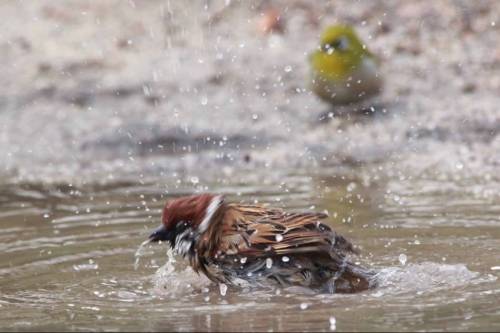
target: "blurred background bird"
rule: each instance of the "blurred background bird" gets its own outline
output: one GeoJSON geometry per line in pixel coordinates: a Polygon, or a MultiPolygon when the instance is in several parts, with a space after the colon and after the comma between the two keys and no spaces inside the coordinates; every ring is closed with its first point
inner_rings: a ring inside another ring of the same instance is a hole
{"type": "Polygon", "coordinates": [[[326,28],[321,36],[319,48],[310,55],[311,75],[311,88],[317,96],[335,106],[348,105],[360,102],[380,92],[382,87],[383,81],[379,71],[379,64],[378,60],[361,41],[352,27],[345,25],[334,25],[326,28]]]}

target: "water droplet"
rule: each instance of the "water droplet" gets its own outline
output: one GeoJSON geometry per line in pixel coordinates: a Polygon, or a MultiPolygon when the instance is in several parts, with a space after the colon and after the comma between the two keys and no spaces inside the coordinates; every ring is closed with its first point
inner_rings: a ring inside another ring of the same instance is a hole
{"type": "Polygon", "coordinates": [[[43,218],[48,218],[51,216],[47,213],[45,213],[44,215],[43,213],[43,218]]]}
{"type": "Polygon", "coordinates": [[[352,192],[356,189],[357,185],[356,183],[352,182],[351,182],[347,185],[346,189],[348,192],[352,192]]]}
{"type": "Polygon", "coordinates": [[[271,258],[267,258],[266,261],[266,268],[269,269],[271,268],[273,264],[273,260],[271,258]]]}
{"type": "Polygon", "coordinates": [[[282,259],[283,262],[289,262],[290,260],[290,258],[286,256],[283,256],[282,259]]]}
{"type": "Polygon", "coordinates": [[[73,269],[76,271],[81,271],[96,270],[99,268],[98,264],[90,263],[92,264],[87,264],[73,265],[73,269]]]}
{"type": "Polygon", "coordinates": [[[420,245],[421,243],[418,239],[414,241],[415,246],[416,245],[420,245]]]}
{"type": "Polygon", "coordinates": [[[195,176],[194,176],[190,178],[190,182],[193,184],[198,184],[199,182],[199,178],[195,176]]]}
{"type": "Polygon", "coordinates": [[[228,288],[226,284],[222,283],[220,285],[219,283],[220,294],[223,296],[225,296],[227,292],[227,290],[228,288]]]}
{"type": "Polygon", "coordinates": [[[306,310],[308,308],[308,304],[306,303],[301,303],[300,306],[301,311],[302,310],[306,310]]]}
{"type": "Polygon", "coordinates": [[[240,259],[241,264],[245,264],[247,260],[247,257],[244,257],[240,259]]]}
{"type": "Polygon", "coordinates": [[[332,316],[329,319],[330,326],[330,330],[333,331],[337,330],[336,329],[336,318],[332,316]]]}
{"type": "Polygon", "coordinates": [[[495,270],[500,270],[500,266],[495,266],[491,267],[491,269],[492,270],[497,271],[495,270]]]}
{"type": "Polygon", "coordinates": [[[462,170],[464,167],[465,166],[461,163],[458,163],[455,165],[458,170],[462,170]]]}
{"type": "Polygon", "coordinates": [[[256,120],[260,117],[256,114],[252,114],[252,119],[254,120],[256,120]]]}
{"type": "Polygon", "coordinates": [[[200,101],[201,105],[206,106],[208,103],[208,97],[206,96],[202,96],[200,101]]]}
{"type": "Polygon", "coordinates": [[[404,254],[400,254],[398,259],[401,264],[404,265],[406,264],[407,260],[407,256],[404,254]]]}
{"type": "Polygon", "coordinates": [[[288,65],[286,67],[285,65],[284,71],[287,72],[287,73],[292,71],[292,66],[288,65]]]}
{"type": "Polygon", "coordinates": [[[275,237],[275,238],[277,242],[281,242],[283,240],[283,236],[281,234],[277,234],[275,237]]]}

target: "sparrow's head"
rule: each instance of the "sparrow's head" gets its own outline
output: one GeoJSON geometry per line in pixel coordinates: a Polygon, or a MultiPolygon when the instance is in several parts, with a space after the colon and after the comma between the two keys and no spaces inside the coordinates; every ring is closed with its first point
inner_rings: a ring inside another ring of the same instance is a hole
{"type": "Polygon", "coordinates": [[[310,62],[313,70],[320,74],[326,79],[337,80],[346,78],[360,64],[364,57],[372,57],[372,55],[358,37],[352,27],[345,25],[334,25],[326,28],[322,34],[320,40],[320,44],[317,50],[310,55],[310,62]]]}
{"type": "Polygon", "coordinates": [[[198,195],[177,198],[169,201],[165,204],[162,215],[162,225],[149,236],[150,242],[166,241],[170,241],[173,248],[177,242],[179,235],[185,235],[187,231],[191,236],[195,236],[204,232],[208,227],[214,214],[223,202],[223,198],[221,195],[209,194],[202,194],[198,195]]]}

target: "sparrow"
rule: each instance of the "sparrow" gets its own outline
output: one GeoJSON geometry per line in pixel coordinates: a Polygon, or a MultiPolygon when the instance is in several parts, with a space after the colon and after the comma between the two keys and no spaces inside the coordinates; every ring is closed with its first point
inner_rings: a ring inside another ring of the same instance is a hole
{"type": "Polygon", "coordinates": [[[347,25],[334,25],[326,28],[320,38],[320,46],[309,56],[310,68],[311,66],[310,85],[312,90],[317,96],[335,106],[355,103],[363,100],[380,92],[383,84],[382,76],[379,72],[379,61],[360,40],[353,28],[347,25]]]}
{"type": "Polygon", "coordinates": [[[167,242],[177,254],[187,259],[194,272],[205,274],[212,282],[234,286],[242,286],[242,282],[251,285],[301,286],[327,293],[350,293],[365,290],[375,285],[374,272],[354,264],[347,259],[347,254],[357,253],[350,242],[320,221],[328,216],[324,213],[308,212],[287,212],[278,208],[271,208],[264,205],[252,205],[226,202],[223,195],[205,193],[191,196],[177,198],[167,202],[162,211],[162,225],[149,236],[149,242],[167,242]]]}

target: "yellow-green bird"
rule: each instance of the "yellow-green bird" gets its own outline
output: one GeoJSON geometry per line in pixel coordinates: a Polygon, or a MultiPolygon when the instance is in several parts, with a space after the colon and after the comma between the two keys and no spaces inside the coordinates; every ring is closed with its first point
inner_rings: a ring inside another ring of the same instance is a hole
{"type": "Polygon", "coordinates": [[[335,25],[327,28],[322,34],[319,48],[310,55],[311,72],[311,88],[319,97],[333,105],[345,105],[359,102],[378,93],[382,87],[382,78],[379,72],[379,64],[376,58],[361,41],[351,27],[346,25],[335,25]]]}

